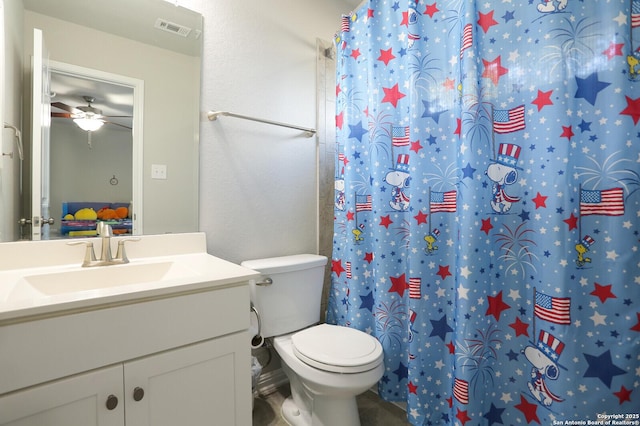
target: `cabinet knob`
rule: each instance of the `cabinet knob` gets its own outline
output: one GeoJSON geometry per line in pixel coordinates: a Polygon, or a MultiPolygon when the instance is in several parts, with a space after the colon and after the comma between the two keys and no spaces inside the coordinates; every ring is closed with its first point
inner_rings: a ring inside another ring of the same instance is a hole
{"type": "Polygon", "coordinates": [[[118,403],[118,398],[114,395],[109,395],[106,402],[106,406],[108,410],[113,410],[117,407],[118,403]]]}
{"type": "Polygon", "coordinates": [[[144,396],[144,389],[139,387],[135,387],[133,393],[133,397],[136,402],[142,400],[144,396]]]}

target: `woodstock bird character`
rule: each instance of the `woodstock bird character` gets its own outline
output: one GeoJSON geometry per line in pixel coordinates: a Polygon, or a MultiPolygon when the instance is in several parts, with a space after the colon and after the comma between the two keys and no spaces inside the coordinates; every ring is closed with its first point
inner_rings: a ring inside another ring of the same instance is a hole
{"type": "Polygon", "coordinates": [[[491,202],[492,209],[498,213],[507,213],[511,208],[513,203],[518,202],[521,198],[512,196],[506,193],[505,187],[513,184],[518,180],[517,164],[521,149],[518,145],[508,143],[504,143],[499,145],[499,152],[497,158],[493,163],[489,165],[485,173],[489,179],[493,182],[492,189],[493,198],[491,202]]]}
{"type": "Polygon", "coordinates": [[[638,71],[636,68],[640,63],[640,59],[634,55],[627,55],[626,60],[629,67],[629,76],[631,79],[635,79],[638,75],[638,71]]]}
{"type": "Polygon", "coordinates": [[[432,254],[433,252],[438,250],[438,247],[434,244],[437,240],[438,235],[439,237],[440,231],[436,228],[434,228],[432,232],[424,237],[425,242],[427,243],[427,247],[425,248],[425,252],[428,254],[432,254]]]}
{"type": "Polygon", "coordinates": [[[587,235],[581,240],[581,242],[575,245],[575,249],[578,255],[576,262],[577,266],[581,267],[585,265],[585,263],[590,263],[592,259],[583,255],[588,252],[590,247],[595,241],[591,236],[587,235]]]}
{"type": "Polygon", "coordinates": [[[527,359],[533,366],[531,371],[530,380],[527,384],[531,393],[539,402],[548,407],[554,402],[561,402],[564,400],[551,392],[547,386],[546,380],[556,380],[560,374],[558,360],[564,348],[564,343],[546,331],[541,330],[539,336],[536,346],[528,346],[524,349],[523,353],[527,359]]]}
{"type": "Polygon", "coordinates": [[[409,209],[410,197],[404,193],[404,189],[408,187],[411,179],[409,173],[409,154],[399,154],[397,160],[396,167],[389,172],[384,179],[389,185],[393,186],[392,195],[390,205],[394,210],[401,211],[405,211],[409,209]]]}

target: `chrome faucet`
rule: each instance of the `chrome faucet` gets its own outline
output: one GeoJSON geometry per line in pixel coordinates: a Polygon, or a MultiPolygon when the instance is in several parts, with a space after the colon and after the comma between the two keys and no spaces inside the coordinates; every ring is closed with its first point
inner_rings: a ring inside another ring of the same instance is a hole
{"type": "Polygon", "coordinates": [[[123,239],[118,241],[118,247],[115,258],[112,257],[111,244],[110,240],[113,235],[112,227],[104,222],[98,222],[96,230],[101,239],[101,252],[100,259],[96,258],[93,241],[74,241],[66,243],[69,245],[80,245],[84,244],[86,247],[84,260],[81,266],[84,267],[103,266],[130,263],[126,255],[125,244],[128,241],[137,242],[141,238],[131,238],[123,239]]]}
{"type": "Polygon", "coordinates": [[[110,264],[113,260],[111,252],[111,244],[110,240],[113,234],[112,227],[104,222],[97,222],[97,233],[101,238],[101,255],[99,261],[104,264],[110,264]]]}

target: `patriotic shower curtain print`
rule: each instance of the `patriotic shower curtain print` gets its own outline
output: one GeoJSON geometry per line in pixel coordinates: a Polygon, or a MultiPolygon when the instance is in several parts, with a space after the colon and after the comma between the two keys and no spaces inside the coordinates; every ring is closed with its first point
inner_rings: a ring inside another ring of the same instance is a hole
{"type": "Polygon", "coordinates": [[[335,214],[331,288],[326,321],[360,329],[378,338],[385,350],[385,373],[378,385],[382,399],[407,402],[407,419],[414,425],[484,425],[565,424],[610,419],[640,421],[640,167],[640,0],[519,0],[484,2],[465,0],[370,0],[344,18],[335,40],[337,53],[335,214]]]}

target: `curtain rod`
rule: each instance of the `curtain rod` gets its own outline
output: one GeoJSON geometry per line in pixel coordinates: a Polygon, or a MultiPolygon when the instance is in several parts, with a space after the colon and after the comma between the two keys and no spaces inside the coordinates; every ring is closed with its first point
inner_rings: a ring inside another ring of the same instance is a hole
{"type": "Polygon", "coordinates": [[[207,116],[210,121],[214,121],[220,116],[228,116],[242,119],[264,123],[303,131],[306,137],[311,137],[316,134],[316,130],[311,128],[307,128],[289,124],[274,121],[252,117],[247,116],[233,113],[226,111],[208,111],[207,116]]]}

